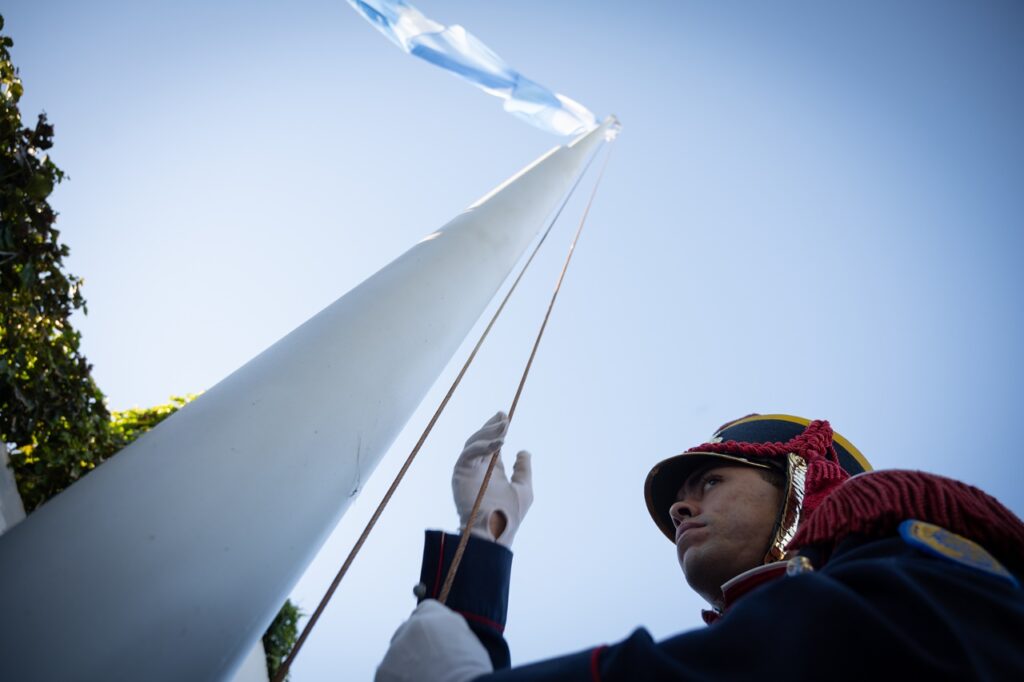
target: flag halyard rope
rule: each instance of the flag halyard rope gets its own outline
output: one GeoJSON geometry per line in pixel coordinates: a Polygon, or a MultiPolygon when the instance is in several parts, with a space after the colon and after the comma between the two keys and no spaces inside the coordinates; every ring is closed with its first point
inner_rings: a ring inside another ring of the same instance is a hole
{"type": "MultiPolygon", "coordinates": [[[[546,311],[533,345],[508,413],[508,421],[511,423],[531,368],[573,255],[610,158],[611,148],[609,147],[600,171],[571,243],[546,311]]],[[[468,519],[461,533],[459,542],[450,565],[438,599],[441,604],[445,605],[468,542],[469,536],[488,486],[492,473],[501,454],[500,447],[492,454],[481,485],[468,519]]]]}
{"type": "MultiPolygon", "coordinates": [[[[587,163],[553,216],[483,331],[412,449],[376,508],[332,582],[304,627],[295,644],[273,678],[272,682],[283,682],[300,650],[364,544],[430,434],[506,305],[553,228],[593,161],[593,156],[587,163]]],[[[524,374],[509,414],[510,420],[525,380],[524,374]]],[[[474,516],[478,509],[484,489],[483,487],[473,510],[474,516]]],[[[489,478],[494,465],[493,460],[487,471],[484,486],[489,478]]],[[[529,359],[531,364],[536,351],[536,343],[529,359]]]]}

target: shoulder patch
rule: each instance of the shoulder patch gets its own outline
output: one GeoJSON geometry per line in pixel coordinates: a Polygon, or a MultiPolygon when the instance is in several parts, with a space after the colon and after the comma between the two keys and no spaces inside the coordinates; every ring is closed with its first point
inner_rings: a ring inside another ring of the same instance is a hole
{"type": "Polygon", "coordinates": [[[936,525],[917,520],[911,519],[900,523],[899,532],[904,541],[908,544],[931,554],[989,574],[1009,582],[1015,589],[1020,587],[1019,582],[1002,564],[978,544],[964,537],[936,525]]]}

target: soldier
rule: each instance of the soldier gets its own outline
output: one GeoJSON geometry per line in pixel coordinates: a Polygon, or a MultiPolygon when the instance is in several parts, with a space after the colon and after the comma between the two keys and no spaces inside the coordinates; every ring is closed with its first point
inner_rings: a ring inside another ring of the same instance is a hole
{"type": "MultiPolygon", "coordinates": [[[[1024,523],[996,500],[970,485],[913,470],[872,472],[864,456],[825,422],[783,415],[751,415],[722,426],[710,441],[657,464],[646,479],[645,498],[654,523],[673,543],[686,580],[710,605],[703,618],[711,627],[655,642],[643,628],[621,642],[510,670],[509,653],[503,638],[511,557],[508,547],[532,500],[528,453],[519,453],[511,480],[497,469],[447,604],[443,607],[435,599],[459,538],[428,530],[416,611],[398,630],[376,676],[379,682],[489,680],[714,680],[780,676],[790,679],[1024,679],[1024,596],[1018,579],[1024,572],[1024,523]]],[[[489,454],[501,445],[508,422],[500,412],[469,440],[456,465],[452,483],[461,520],[465,524],[489,454]]]]}

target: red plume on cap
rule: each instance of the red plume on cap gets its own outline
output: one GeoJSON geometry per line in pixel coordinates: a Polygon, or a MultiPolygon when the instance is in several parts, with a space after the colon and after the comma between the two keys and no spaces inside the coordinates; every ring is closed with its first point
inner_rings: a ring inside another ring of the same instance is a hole
{"type": "Polygon", "coordinates": [[[907,519],[915,519],[940,526],[949,531],[967,537],[981,545],[1014,572],[1024,572],[1024,523],[996,499],[979,489],[955,480],[919,471],[891,470],[861,474],[851,479],[828,496],[815,513],[804,519],[790,547],[795,549],[816,544],[830,553],[841,540],[854,533],[871,537],[882,537],[895,534],[900,523],[907,519]]]}
{"type": "Polygon", "coordinates": [[[734,455],[751,459],[778,460],[781,464],[790,452],[803,457],[808,466],[802,509],[804,513],[809,513],[819,506],[826,497],[851,477],[840,465],[833,441],[833,431],[828,421],[815,419],[801,433],[785,442],[754,443],[731,440],[714,443],[707,443],[688,449],[688,453],[698,452],[734,455]]]}

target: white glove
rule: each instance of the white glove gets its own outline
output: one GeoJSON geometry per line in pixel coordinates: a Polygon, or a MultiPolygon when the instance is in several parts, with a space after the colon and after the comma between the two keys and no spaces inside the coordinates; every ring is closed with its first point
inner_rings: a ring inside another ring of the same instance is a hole
{"type": "MultiPolygon", "coordinates": [[[[529,453],[521,450],[517,455],[513,470],[511,481],[507,478],[501,458],[497,461],[472,529],[472,534],[485,539],[498,542],[506,547],[510,546],[517,530],[533,501],[532,478],[529,453]]],[[[454,468],[452,482],[455,503],[460,519],[461,528],[465,528],[493,451],[501,448],[508,425],[508,417],[502,412],[498,412],[478,431],[470,437],[454,468]]]]}
{"type": "Polygon", "coordinates": [[[435,600],[425,600],[418,605],[408,620],[399,627],[392,638],[390,646],[376,672],[375,682],[465,682],[494,671],[486,650],[461,616],[435,600]]]}

